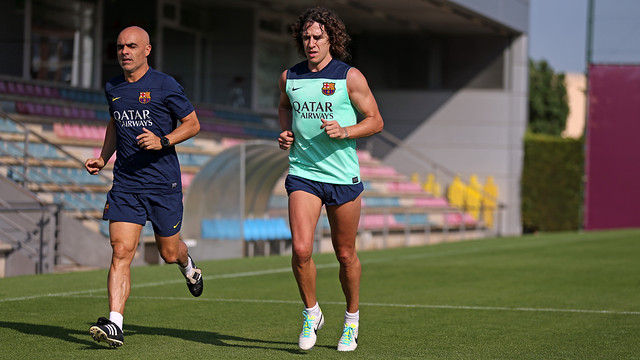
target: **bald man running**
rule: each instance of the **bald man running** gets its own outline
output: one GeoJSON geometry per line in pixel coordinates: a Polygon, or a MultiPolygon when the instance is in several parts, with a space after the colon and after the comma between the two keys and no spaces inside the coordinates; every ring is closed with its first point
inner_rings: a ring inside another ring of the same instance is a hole
{"type": "Polygon", "coordinates": [[[95,341],[108,343],[112,348],[123,345],[123,319],[125,304],[129,296],[131,285],[130,266],[134,257],[142,230],[147,221],[151,221],[159,254],[166,263],[177,263],[193,296],[200,296],[203,289],[201,269],[197,268],[189,255],[187,246],[180,237],[183,212],[181,175],[180,167],[174,146],[196,135],[201,127],[194,108],[187,98],[183,89],[174,78],[150,68],[147,61],[151,48],[148,32],[139,27],[127,27],[117,37],[117,59],[124,73],[112,79],[104,86],[111,118],[106,130],[103,146],[99,157],[86,160],[85,167],[90,174],[98,174],[115,152],[117,154],[113,171],[113,186],[108,193],[102,219],[109,221],[110,242],[112,247],[112,258],[108,278],[109,318],[101,317],[89,330],[95,341]]]}

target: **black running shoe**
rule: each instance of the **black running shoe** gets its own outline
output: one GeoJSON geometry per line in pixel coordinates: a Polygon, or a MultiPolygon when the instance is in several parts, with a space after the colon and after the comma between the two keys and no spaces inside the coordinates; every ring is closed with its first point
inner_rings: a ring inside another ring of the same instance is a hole
{"type": "Polygon", "coordinates": [[[91,326],[90,333],[94,340],[98,342],[107,342],[109,346],[116,348],[123,345],[124,339],[123,333],[119,327],[114,323],[108,319],[104,317],[100,317],[95,325],[91,326]]]}
{"type": "Polygon", "coordinates": [[[197,268],[191,257],[189,255],[189,260],[194,270],[193,274],[190,277],[185,275],[187,285],[189,290],[194,297],[198,297],[202,294],[203,290],[203,280],[201,272],[201,269],[197,268]]]}

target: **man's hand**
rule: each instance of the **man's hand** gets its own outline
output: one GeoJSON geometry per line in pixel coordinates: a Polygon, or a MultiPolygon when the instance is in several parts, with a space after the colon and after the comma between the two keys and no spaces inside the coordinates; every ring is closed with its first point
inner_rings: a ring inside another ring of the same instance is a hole
{"type": "Polygon", "coordinates": [[[279,147],[283,150],[288,150],[292,145],[294,141],[294,134],[290,130],[286,130],[282,132],[281,132],[278,139],[279,147]]]}
{"type": "Polygon", "coordinates": [[[322,124],[320,128],[323,129],[330,138],[334,138],[343,139],[347,137],[347,133],[345,128],[341,127],[337,121],[327,121],[321,118],[322,124]]]}
{"type": "Polygon", "coordinates": [[[103,159],[99,158],[94,158],[90,159],[87,159],[85,163],[85,167],[89,174],[93,175],[97,175],[101,169],[105,166],[105,163],[103,159]]]}
{"type": "Polygon", "coordinates": [[[161,150],[162,148],[161,142],[159,137],[149,130],[143,127],[144,132],[136,137],[138,144],[141,149],[150,150],[161,150]]]}

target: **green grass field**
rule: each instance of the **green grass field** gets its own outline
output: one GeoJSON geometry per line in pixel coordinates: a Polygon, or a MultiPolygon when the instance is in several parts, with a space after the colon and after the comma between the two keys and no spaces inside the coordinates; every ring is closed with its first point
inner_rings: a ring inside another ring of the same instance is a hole
{"type": "Polygon", "coordinates": [[[337,262],[332,254],[314,255],[318,268],[318,297],[326,318],[325,327],[319,331],[316,346],[310,351],[298,350],[297,339],[302,323],[302,307],[287,257],[275,257],[199,262],[205,276],[205,290],[201,298],[192,298],[176,265],[135,267],[132,271],[133,286],[125,315],[125,344],[116,350],[92,341],[87,330],[99,316],[108,316],[106,292],[106,270],[0,279],[0,359],[224,359],[228,358],[257,359],[338,359],[636,359],[640,358],[640,229],[604,232],[547,234],[514,238],[501,238],[359,253],[363,266],[359,347],[354,353],[340,353],[335,350],[341,331],[344,309],[344,300],[337,277],[337,262]]]}

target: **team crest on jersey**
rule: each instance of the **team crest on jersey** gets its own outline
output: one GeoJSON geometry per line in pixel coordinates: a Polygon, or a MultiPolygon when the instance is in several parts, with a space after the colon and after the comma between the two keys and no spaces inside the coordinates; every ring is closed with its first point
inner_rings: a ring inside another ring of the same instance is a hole
{"type": "Polygon", "coordinates": [[[335,83],[333,82],[324,82],[323,84],[322,93],[327,96],[332,95],[335,93],[335,83]]]}
{"type": "Polygon", "coordinates": [[[150,92],[140,92],[139,98],[139,102],[144,104],[149,103],[151,99],[150,94],[150,92]]]}

